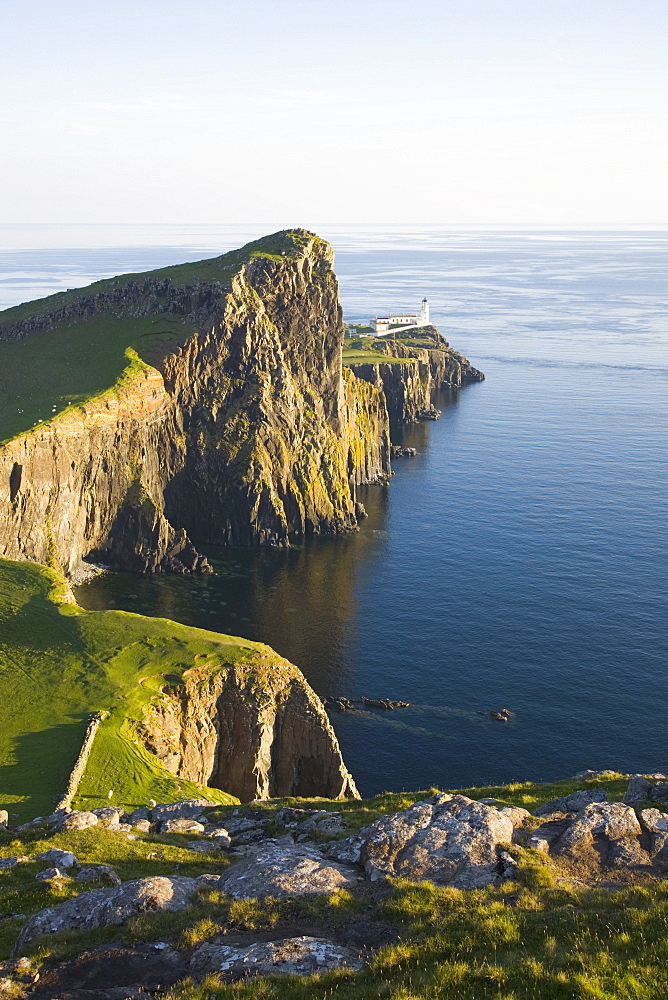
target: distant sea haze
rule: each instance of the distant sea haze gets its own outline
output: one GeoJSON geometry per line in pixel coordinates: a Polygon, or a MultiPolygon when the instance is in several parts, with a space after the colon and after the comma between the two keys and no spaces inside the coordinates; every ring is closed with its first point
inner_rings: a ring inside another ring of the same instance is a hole
{"type": "MultiPolygon", "coordinates": [[[[346,760],[362,792],[559,778],[588,767],[664,771],[668,768],[664,715],[668,689],[668,502],[668,232],[523,232],[321,226],[319,232],[334,244],[346,321],[363,321],[391,310],[416,310],[426,295],[433,320],[453,345],[486,373],[486,381],[440,395],[441,421],[405,427],[400,438],[420,452],[416,458],[398,460],[390,487],[370,487],[363,498],[370,514],[358,535],[318,541],[286,551],[211,550],[217,576],[203,579],[109,575],[77,589],[78,600],[87,608],[112,607],[152,614],[267,642],[301,667],[319,694],[410,700],[412,707],[391,712],[374,710],[333,717],[346,760]],[[510,709],[508,723],[493,720],[489,711],[510,709]]],[[[3,307],[110,275],[215,255],[278,227],[0,227],[0,301],[3,307]]]]}

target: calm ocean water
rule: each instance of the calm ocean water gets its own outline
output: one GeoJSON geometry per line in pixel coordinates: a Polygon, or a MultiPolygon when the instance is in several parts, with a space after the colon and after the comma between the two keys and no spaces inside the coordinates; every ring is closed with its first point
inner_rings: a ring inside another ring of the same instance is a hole
{"type": "MultiPolygon", "coordinates": [[[[335,248],[346,319],[365,319],[388,308],[416,308],[424,294],[444,335],[488,375],[485,382],[440,396],[441,421],[406,427],[403,441],[419,448],[417,459],[397,461],[391,486],[368,488],[365,500],[370,516],[357,536],[323,540],[285,552],[216,551],[211,554],[218,576],[202,579],[107,576],[78,589],[78,599],[87,608],[114,607],[154,614],[267,642],[299,665],[321,695],[386,697],[411,701],[413,707],[393,713],[369,712],[333,718],[344,755],[362,791],[565,777],[584,767],[667,770],[665,707],[668,693],[667,457],[668,453],[668,232],[523,232],[320,226],[335,248]],[[502,708],[516,713],[505,725],[477,713],[502,708]]],[[[12,227],[0,227],[0,305],[5,306],[122,271],[138,270],[219,253],[277,227],[12,227]]]]}

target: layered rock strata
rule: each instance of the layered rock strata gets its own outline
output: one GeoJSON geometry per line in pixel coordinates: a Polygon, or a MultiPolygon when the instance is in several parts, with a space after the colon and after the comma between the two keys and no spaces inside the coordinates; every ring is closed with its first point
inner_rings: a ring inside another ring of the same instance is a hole
{"type": "Polygon", "coordinates": [[[459,388],[468,382],[484,380],[484,374],[472,366],[468,359],[452,348],[436,328],[430,326],[418,330],[421,339],[433,342],[433,346],[417,347],[404,343],[400,340],[378,339],[373,341],[373,351],[401,361],[379,362],[345,362],[356,376],[372,384],[384,393],[390,419],[393,423],[412,422],[421,418],[432,410],[432,395],[435,390],[446,388],[459,388]]]}
{"type": "Polygon", "coordinates": [[[143,572],[207,570],[195,547],[201,542],[283,546],[293,536],[352,530],[362,513],[355,499],[356,484],[381,480],[389,474],[388,415],[383,395],[341,368],[343,329],[331,247],[313,235],[300,230],[280,234],[205,264],[211,280],[182,284],[160,273],[104,285],[102,291],[51,297],[18,320],[11,309],[0,322],[0,340],[41,334],[56,338],[61,328],[107,312],[127,320],[129,332],[137,316],[170,313],[183,319],[183,331],[166,349],[145,351],[140,363],[115,388],[16,437],[0,449],[0,554],[52,564],[71,574],[86,556],[120,568],[143,572]]]}
{"type": "Polygon", "coordinates": [[[221,788],[245,801],[286,796],[324,796],[330,798],[359,797],[355,784],[343,761],[338,742],[321,703],[296,667],[284,660],[277,664],[275,655],[268,659],[264,672],[258,659],[247,665],[238,664],[221,673],[204,667],[188,671],[183,683],[164,690],[163,696],[149,705],[137,730],[141,740],[171,774],[200,784],[221,788]]]}

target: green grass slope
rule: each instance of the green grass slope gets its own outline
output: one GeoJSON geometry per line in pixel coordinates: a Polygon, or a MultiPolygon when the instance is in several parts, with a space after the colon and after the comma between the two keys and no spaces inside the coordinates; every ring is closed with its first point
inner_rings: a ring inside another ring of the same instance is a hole
{"type": "MultiPolygon", "coordinates": [[[[99,728],[75,805],[85,809],[107,804],[107,791],[113,790],[113,804],[131,809],[153,798],[164,802],[201,793],[194,784],[175,778],[134,739],[133,719],[140,719],[143,706],[160,693],[163,684],[177,682],[188,668],[205,666],[213,672],[242,661],[266,670],[267,656],[276,655],[263,645],[154,618],[115,611],[87,612],[63,600],[66,594],[63,578],[46,567],[0,559],[0,806],[22,819],[51,813],[55,796],[64,791],[67,779],[81,747],[89,715],[99,710],[110,713],[99,728]]],[[[237,801],[212,788],[205,793],[217,801],[237,801]]]]}
{"type": "MultiPolygon", "coordinates": [[[[516,880],[472,892],[395,880],[354,892],[339,891],[329,896],[238,901],[204,888],[193,906],[179,913],[143,914],[120,926],[87,932],[67,931],[36,940],[29,950],[44,978],[52,964],[111,941],[128,945],[159,940],[187,952],[205,941],[243,935],[245,941],[309,934],[341,941],[373,942],[375,953],[368,967],[359,972],[342,971],[301,978],[274,977],[230,985],[213,976],[199,984],[186,982],[162,995],[171,1000],[384,1000],[651,1000],[668,995],[668,882],[656,879],[622,889],[590,888],[566,875],[543,854],[513,845],[519,867],[516,880]]],[[[150,875],[193,875],[220,870],[231,860],[223,855],[204,857],[185,847],[192,835],[142,835],[138,841],[127,841],[125,834],[96,829],[51,834],[36,828],[22,835],[0,831],[0,855],[24,855],[32,860],[0,875],[0,912],[29,914],[81,891],[69,878],[39,885],[33,878],[44,864],[32,859],[51,846],[73,850],[82,863],[111,863],[123,880],[150,875]]],[[[534,807],[577,788],[602,787],[612,801],[620,798],[628,782],[620,776],[590,781],[565,780],[549,784],[528,783],[456,790],[475,798],[493,796],[502,803],[534,807]]],[[[259,806],[269,819],[282,804],[341,811],[350,832],[384,814],[403,809],[436,790],[385,795],[361,801],[277,800],[259,806]]],[[[0,921],[0,960],[8,956],[23,921],[17,918],[0,921]]],[[[216,810],[223,824],[231,806],[216,810]]]]}
{"type": "Polygon", "coordinates": [[[227,288],[243,264],[257,258],[280,260],[297,256],[312,236],[302,230],[291,230],[272,235],[215,258],[102,280],[85,287],[64,292],[17,306],[0,312],[0,445],[39,424],[53,419],[65,411],[109,391],[142,367],[153,365],[191,334],[193,329],[178,316],[158,312],[144,317],[97,315],[84,322],[62,323],[52,329],[34,332],[17,341],[2,342],[2,327],[27,318],[52,312],[88,296],[109,291],[147,278],[168,279],[177,286],[203,282],[217,282],[227,288]]]}

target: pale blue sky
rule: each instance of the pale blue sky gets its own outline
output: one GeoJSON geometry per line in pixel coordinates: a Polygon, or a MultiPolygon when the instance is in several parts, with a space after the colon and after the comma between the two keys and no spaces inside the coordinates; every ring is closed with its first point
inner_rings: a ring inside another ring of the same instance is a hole
{"type": "Polygon", "coordinates": [[[25,0],[21,6],[6,4],[3,18],[1,191],[4,222],[265,222],[280,225],[335,222],[557,225],[668,223],[668,157],[667,98],[668,4],[651,0],[392,0],[255,2],[150,0],[104,4],[89,0],[25,0]]]}

